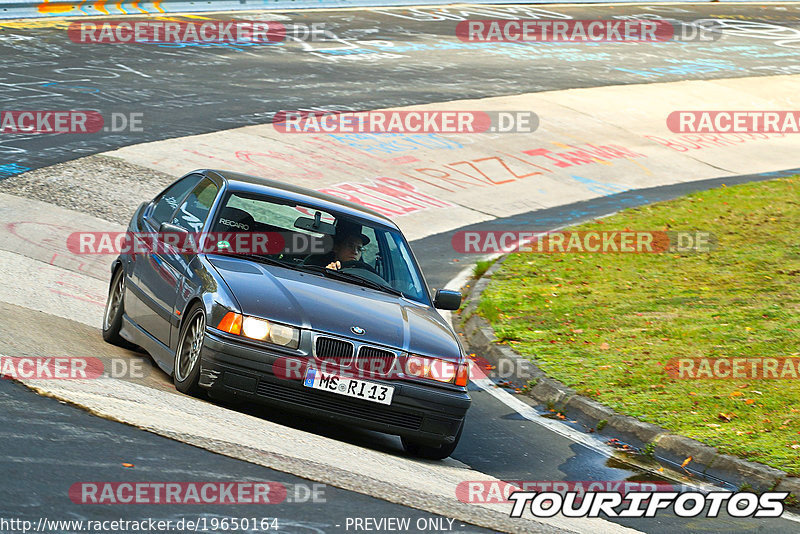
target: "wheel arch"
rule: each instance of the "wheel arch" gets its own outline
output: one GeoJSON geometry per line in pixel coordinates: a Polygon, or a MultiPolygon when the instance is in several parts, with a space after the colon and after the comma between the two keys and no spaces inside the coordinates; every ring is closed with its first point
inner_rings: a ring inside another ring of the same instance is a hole
{"type": "Polygon", "coordinates": [[[124,266],[120,258],[116,258],[112,263],[110,267],[111,275],[109,283],[109,287],[112,282],[114,277],[119,269],[124,269],[124,266]]]}
{"type": "Polygon", "coordinates": [[[210,307],[208,307],[200,295],[196,295],[190,298],[181,314],[181,318],[179,326],[179,332],[182,331],[184,325],[186,320],[187,320],[188,312],[193,308],[195,304],[200,304],[204,309],[206,316],[210,316],[210,307]]]}

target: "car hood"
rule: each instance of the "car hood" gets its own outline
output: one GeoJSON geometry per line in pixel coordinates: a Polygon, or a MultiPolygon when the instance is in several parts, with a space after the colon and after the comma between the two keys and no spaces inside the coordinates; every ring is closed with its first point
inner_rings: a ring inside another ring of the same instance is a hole
{"type": "Polygon", "coordinates": [[[239,303],[243,314],[256,316],[320,332],[328,333],[362,342],[390,347],[418,354],[457,361],[461,354],[460,347],[451,329],[435,309],[385,292],[309,273],[237,259],[208,258],[222,277],[239,303]],[[352,327],[360,327],[366,332],[362,335],[354,335],[352,327]]]}

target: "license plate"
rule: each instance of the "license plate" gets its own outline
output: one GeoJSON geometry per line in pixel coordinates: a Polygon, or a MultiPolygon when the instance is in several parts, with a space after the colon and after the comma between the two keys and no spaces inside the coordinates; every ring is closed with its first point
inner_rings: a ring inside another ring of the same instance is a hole
{"type": "Polygon", "coordinates": [[[352,378],[344,377],[314,369],[309,369],[304,380],[304,386],[312,388],[326,391],[381,404],[390,405],[394,391],[394,387],[368,381],[352,378]]]}

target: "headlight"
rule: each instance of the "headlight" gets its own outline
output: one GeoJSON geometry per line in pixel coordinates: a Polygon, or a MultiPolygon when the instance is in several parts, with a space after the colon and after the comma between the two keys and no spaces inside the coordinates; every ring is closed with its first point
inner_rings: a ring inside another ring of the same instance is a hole
{"type": "Polygon", "coordinates": [[[299,340],[299,331],[295,328],[289,326],[273,323],[272,323],[270,331],[270,340],[274,343],[288,346],[294,343],[296,345],[299,340]]]}
{"type": "Polygon", "coordinates": [[[228,312],[218,325],[218,329],[232,334],[244,336],[255,340],[264,341],[291,348],[297,348],[299,345],[299,329],[289,326],[270,322],[266,320],[249,316],[245,316],[232,312],[228,312]]]}
{"type": "Polygon", "coordinates": [[[243,318],[242,332],[244,336],[254,339],[266,341],[268,338],[270,331],[270,323],[267,321],[253,317],[248,316],[243,318]]]}
{"type": "Polygon", "coordinates": [[[439,381],[445,383],[452,383],[459,386],[466,387],[468,380],[468,363],[458,364],[445,360],[414,355],[410,355],[406,360],[406,366],[405,375],[412,376],[439,381]]]}

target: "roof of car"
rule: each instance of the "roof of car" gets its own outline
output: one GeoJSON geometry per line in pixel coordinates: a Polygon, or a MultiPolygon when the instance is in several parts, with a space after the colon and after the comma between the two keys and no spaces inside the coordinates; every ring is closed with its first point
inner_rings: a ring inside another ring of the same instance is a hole
{"type": "Polygon", "coordinates": [[[196,172],[209,173],[214,173],[227,182],[229,188],[233,191],[259,193],[294,201],[300,204],[316,207],[326,211],[333,211],[397,228],[396,224],[383,215],[362,205],[310,189],[274,180],[228,171],[212,169],[208,169],[196,172]]]}

